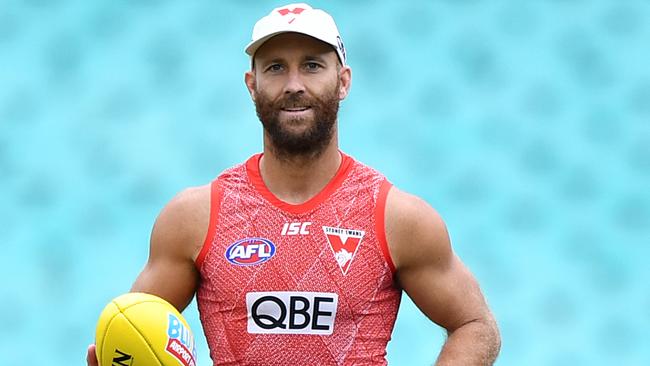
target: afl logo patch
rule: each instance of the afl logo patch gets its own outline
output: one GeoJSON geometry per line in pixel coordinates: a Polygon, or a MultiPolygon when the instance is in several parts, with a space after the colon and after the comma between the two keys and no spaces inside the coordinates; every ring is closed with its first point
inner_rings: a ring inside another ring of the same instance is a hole
{"type": "Polygon", "coordinates": [[[232,264],[240,266],[250,266],[263,263],[269,260],[274,256],[276,249],[274,243],[267,239],[263,238],[247,238],[236,241],[228,247],[225,253],[225,258],[232,264]]]}

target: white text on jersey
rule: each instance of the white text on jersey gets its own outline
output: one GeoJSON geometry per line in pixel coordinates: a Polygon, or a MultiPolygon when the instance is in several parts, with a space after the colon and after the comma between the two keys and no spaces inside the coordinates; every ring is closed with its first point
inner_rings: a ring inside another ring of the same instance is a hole
{"type": "Polygon", "coordinates": [[[281,235],[291,235],[289,236],[298,235],[308,235],[309,233],[308,227],[313,223],[310,222],[295,222],[291,223],[284,223],[282,230],[281,235]]]}

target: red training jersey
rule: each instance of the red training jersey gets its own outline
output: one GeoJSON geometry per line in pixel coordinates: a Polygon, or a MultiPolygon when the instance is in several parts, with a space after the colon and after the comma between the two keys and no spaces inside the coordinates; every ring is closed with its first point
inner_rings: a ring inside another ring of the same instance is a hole
{"type": "Polygon", "coordinates": [[[401,293],[394,280],[394,268],[385,239],[384,216],[386,197],[391,184],[378,172],[342,153],[342,162],[335,176],[321,192],[303,204],[294,205],[281,201],[270,192],[262,180],[259,169],[260,154],[252,156],[247,162],[224,171],[211,185],[210,225],[204,245],[196,261],[201,277],[197,298],[200,316],[214,365],[385,365],[386,347],[391,335],[400,301],[401,293]]]}

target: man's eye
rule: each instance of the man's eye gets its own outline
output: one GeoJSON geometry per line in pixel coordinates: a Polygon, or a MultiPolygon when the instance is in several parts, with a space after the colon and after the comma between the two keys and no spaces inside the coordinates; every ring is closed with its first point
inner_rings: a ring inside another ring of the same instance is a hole
{"type": "Polygon", "coordinates": [[[320,67],[321,66],[317,63],[313,62],[309,62],[305,64],[305,68],[310,71],[314,71],[319,69],[320,67]]]}
{"type": "Polygon", "coordinates": [[[269,71],[275,72],[280,71],[282,70],[282,66],[279,64],[272,64],[266,69],[269,71]]]}

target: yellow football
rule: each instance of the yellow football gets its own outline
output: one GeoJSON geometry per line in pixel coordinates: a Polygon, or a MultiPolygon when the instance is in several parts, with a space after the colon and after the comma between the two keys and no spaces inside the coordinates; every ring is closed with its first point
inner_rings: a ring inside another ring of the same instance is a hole
{"type": "Polygon", "coordinates": [[[147,366],[151,365],[174,366],[196,366],[195,340],[189,326],[184,318],[171,304],[159,297],[143,293],[127,293],[112,300],[103,310],[98,321],[96,332],[96,353],[100,366],[147,366]]]}

